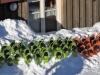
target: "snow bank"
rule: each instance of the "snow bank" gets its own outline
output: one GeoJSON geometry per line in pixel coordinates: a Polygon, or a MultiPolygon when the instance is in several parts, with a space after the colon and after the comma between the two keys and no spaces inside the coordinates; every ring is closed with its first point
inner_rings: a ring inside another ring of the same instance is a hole
{"type": "Polygon", "coordinates": [[[26,42],[28,42],[28,41],[33,39],[33,36],[35,39],[36,33],[32,31],[30,27],[23,21],[19,20],[15,20],[7,19],[3,21],[0,21],[0,44],[3,44],[5,42],[9,43],[13,40],[16,40],[18,43],[21,39],[25,39],[26,42]]]}
{"type": "MultiPolygon", "coordinates": [[[[53,56],[47,64],[45,64],[41,63],[40,65],[36,65],[33,58],[32,62],[29,65],[25,64],[24,59],[21,58],[21,59],[18,65],[15,64],[14,66],[8,66],[6,63],[0,70],[0,75],[100,75],[100,52],[98,55],[94,55],[92,58],[86,59],[85,59],[79,55],[77,56],[79,57],[72,57],[71,55],[67,58],[65,59],[55,60],[53,56]]],[[[22,39],[24,39],[26,43],[30,42],[30,40],[35,39],[37,41],[41,39],[42,38],[44,38],[46,42],[47,41],[48,41],[50,37],[54,37],[55,41],[59,36],[62,37],[64,39],[66,36],[74,38],[76,36],[80,37],[80,38],[85,35],[88,36],[89,36],[94,33],[94,34],[98,34],[96,33],[100,32],[100,22],[97,23],[93,25],[93,27],[78,28],[74,28],[71,30],[62,29],[56,32],[42,33],[36,33],[33,31],[32,30],[24,21],[20,20],[15,20],[7,19],[3,21],[0,21],[0,46],[4,43],[6,42],[9,43],[13,40],[16,40],[18,42],[22,39]]]]}

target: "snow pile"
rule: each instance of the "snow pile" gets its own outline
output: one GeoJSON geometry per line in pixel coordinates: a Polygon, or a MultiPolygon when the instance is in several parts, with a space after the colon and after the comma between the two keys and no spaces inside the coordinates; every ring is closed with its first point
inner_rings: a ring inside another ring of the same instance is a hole
{"type": "Polygon", "coordinates": [[[34,38],[36,33],[31,30],[32,29],[28,27],[24,21],[18,20],[13,20],[7,19],[3,21],[0,21],[0,44],[3,44],[5,42],[9,43],[10,42],[13,40],[16,40],[18,43],[21,39],[25,39],[26,42],[28,42],[28,41],[33,39],[33,35],[34,36],[34,38]]]}
{"type": "MultiPolygon", "coordinates": [[[[92,58],[86,59],[85,59],[79,55],[77,56],[79,57],[75,57],[69,56],[68,58],[59,60],[55,60],[53,56],[47,64],[45,64],[41,63],[40,65],[36,65],[33,58],[32,62],[29,65],[25,64],[24,59],[21,59],[18,65],[15,64],[14,66],[8,66],[6,63],[0,70],[0,75],[100,75],[100,51],[98,55],[94,55],[92,58]]],[[[96,33],[100,32],[100,22],[96,23],[93,27],[77,28],[73,28],[72,30],[61,29],[61,30],[56,32],[42,33],[36,33],[33,31],[31,29],[25,22],[20,20],[15,20],[7,19],[3,21],[0,21],[0,46],[4,43],[6,42],[9,43],[13,40],[15,40],[19,42],[22,39],[24,39],[26,43],[30,42],[30,40],[35,39],[37,41],[41,39],[42,38],[44,38],[46,42],[47,41],[48,41],[50,37],[54,37],[55,41],[59,36],[62,37],[64,39],[66,36],[74,38],[76,36],[78,36],[80,38],[85,35],[88,36],[89,36],[94,33],[94,34],[98,34],[96,33]]]]}

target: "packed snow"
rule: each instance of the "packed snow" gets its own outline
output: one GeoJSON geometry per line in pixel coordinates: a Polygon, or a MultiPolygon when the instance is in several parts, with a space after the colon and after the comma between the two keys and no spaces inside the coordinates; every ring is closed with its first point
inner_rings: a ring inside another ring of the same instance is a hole
{"type": "MultiPolygon", "coordinates": [[[[0,75],[100,75],[100,53],[99,51],[98,55],[94,55],[93,57],[87,59],[82,57],[78,54],[78,56],[76,57],[74,57],[70,55],[69,54],[68,58],[57,60],[55,60],[53,56],[46,65],[43,62],[39,65],[36,64],[33,59],[31,63],[28,65],[25,63],[23,58],[20,60],[18,65],[14,64],[14,66],[9,66],[6,64],[4,64],[2,68],[0,70],[0,75]]],[[[58,31],[55,31],[47,33],[37,33],[32,30],[25,22],[26,21],[10,19],[7,19],[3,21],[0,21],[0,48],[5,42],[9,44],[12,40],[16,40],[18,42],[22,39],[24,39],[26,44],[28,44],[30,41],[31,40],[35,39],[34,40],[38,41],[42,38],[44,38],[46,42],[47,41],[51,38],[49,37],[54,37],[55,41],[59,36],[62,37],[64,39],[66,36],[74,38],[76,36],[78,36],[80,38],[85,35],[88,36],[89,36],[94,33],[96,36],[99,31],[100,33],[100,22],[97,23],[93,25],[93,27],[78,28],[74,28],[71,30],[62,29],[58,31]]]]}

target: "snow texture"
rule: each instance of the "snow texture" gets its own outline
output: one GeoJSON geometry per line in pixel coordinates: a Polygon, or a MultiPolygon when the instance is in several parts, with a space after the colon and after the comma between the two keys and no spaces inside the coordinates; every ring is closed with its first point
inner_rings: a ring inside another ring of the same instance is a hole
{"type": "MultiPolygon", "coordinates": [[[[65,59],[55,60],[54,57],[51,57],[51,58],[47,64],[44,64],[43,62],[39,65],[36,64],[33,59],[31,63],[28,65],[25,63],[23,58],[20,60],[18,65],[14,64],[14,66],[9,66],[5,63],[1,69],[0,70],[0,75],[100,75],[100,51],[99,54],[87,59],[82,57],[79,55],[76,57],[74,57],[70,55],[66,58],[65,59]]],[[[74,38],[76,36],[78,36],[80,38],[85,35],[88,36],[89,36],[94,33],[96,36],[99,31],[100,33],[100,22],[97,23],[93,25],[93,27],[78,28],[74,28],[71,30],[62,29],[58,31],[54,32],[44,33],[37,33],[33,31],[32,30],[25,22],[21,20],[7,19],[3,21],[0,21],[0,48],[6,41],[9,45],[12,40],[16,40],[18,42],[22,39],[24,39],[26,44],[27,45],[30,41],[34,39],[34,40],[38,41],[42,38],[44,38],[46,42],[51,38],[49,37],[54,37],[55,41],[59,36],[62,37],[64,39],[66,36],[74,38]]]]}

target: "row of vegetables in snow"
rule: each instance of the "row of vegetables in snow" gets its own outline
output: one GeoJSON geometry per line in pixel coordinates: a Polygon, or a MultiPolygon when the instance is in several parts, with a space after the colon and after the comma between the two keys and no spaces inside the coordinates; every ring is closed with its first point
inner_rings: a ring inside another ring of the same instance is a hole
{"type": "Polygon", "coordinates": [[[11,44],[9,45],[6,43],[2,45],[0,53],[0,67],[2,67],[2,66],[5,62],[10,66],[12,66],[15,62],[17,65],[21,57],[24,58],[24,59],[27,64],[31,62],[33,58],[36,63],[36,64],[40,64],[42,62],[47,63],[49,60],[52,54],[56,59],[66,58],[69,54],[69,53],[73,53],[71,54],[76,57],[78,52],[79,52],[81,56],[85,57],[89,58],[87,57],[92,57],[93,55],[98,53],[99,52],[100,42],[100,33],[96,36],[93,34],[89,37],[84,36],[84,37],[80,39],[77,37],[74,38],[74,39],[67,37],[63,40],[60,36],[57,40],[56,39],[55,41],[53,37],[51,37],[47,44],[44,40],[45,39],[41,39],[37,42],[33,40],[28,44],[28,47],[26,47],[24,40],[21,40],[18,44],[15,40],[11,42],[11,44]]]}
{"type": "Polygon", "coordinates": [[[51,54],[53,54],[56,60],[57,59],[66,58],[71,51],[73,56],[77,56],[77,50],[76,43],[70,38],[66,37],[64,41],[63,41],[61,37],[60,37],[55,41],[52,36],[46,45],[46,41],[45,43],[44,39],[42,39],[37,42],[33,40],[28,44],[28,47],[25,46],[24,40],[21,40],[20,43],[16,43],[16,41],[12,41],[10,45],[9,45],[6,43],[2,45],[0,55],[0,67],[2,67],[2,66],[5,62],[10,66],[11,66],[15,63],[17,63],[17,65],[20,59],[20,57],[23,57],[24,58],[26,63],[30,63],[34,57],[35,62],[38,64],[43,61],[45,63],[47,63],[49,60],[51,56],[51,54]]]}
{"type": "Polygon", "coordinates": [[[93,34],[89,37],[84,36],[82,39],[80,39],[77,37],[75,37],[74,41],[75,41],[77,45],[78,51],[79,52],[81,56],[86,57],[88,58],[94,56],[92,55],[97,55],[100,49],[100,33],[98,33],[95,37],[95,34],[93,34]]]}

